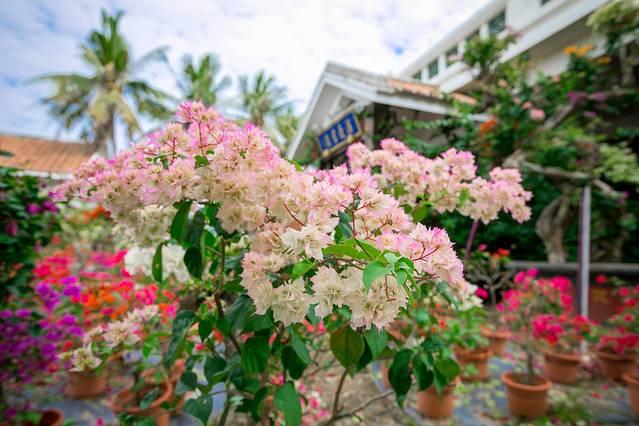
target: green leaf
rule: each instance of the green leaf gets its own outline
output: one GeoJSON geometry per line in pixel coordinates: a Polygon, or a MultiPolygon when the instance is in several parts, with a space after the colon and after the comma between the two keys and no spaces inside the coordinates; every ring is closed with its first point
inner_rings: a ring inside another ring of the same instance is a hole
{"type": "Polygon", "coordinates": [[[443,358],[436,361],[435,365],[435,369],[440,372],[446,378],[447,382],[450,382],[459,374],[460,370],[459,366],[453,359],[449,358],[443,358]]]}
{"type": "Polygon", "coordinates": [[[358,239],[356,243],[354,239],[353,241],[357,246],[359,248],[364,250],[358,254],[358,258],[364,260],[373,260],[378,258],[381,252],[378,248],[365,241],[358,239]]]}
{"type": "Polygon", "coordinates": [[[389,380],[394,391],[395,391],[398,404],[402,406],[406,395],[411,385],[411,374],[409,369],[409,365],[412,354],[412,350],[404,349],[395,354],[392,364],[389,369],[389,380]]]}
{"type": "Polygon", "coordinates": [[[428,369],[421,356],[418,354],[413,357],[412,367],[413,365],[413,372],[417,380],[418,390],[424,390],[432,385],[434,376],[432,371],[428,369]]]}
{"type": "Polygon", "coordinates": [[[423,203],[419,205],[412,211],[412,216],[415,222],[418,223],[425,219],[427,215],[428,215],[430,211],[430,207],[425,203],[423,203]]]}
{"type": "Polygon", "coordinates": [[[159,389],[160,388],[156,387],[155,388],[145,395],[140,402],[139,407],[139,408],[144,409],[150,407],[152,403],[156,400],[159,394],[159,389]]]}
{"type": "Polygon", "coordinates": [[[211,395],[204,394],[195,399],[191,399],[187,400],[184,406],[185,411],[201,421],[205,425],[207,425],[213,407],[211,395]]]}
{"type": "Polygon", "coordinates": [[[188,217],[192,203],[191,201],[183,201],[180,205],[176,214],[171,224],[170,229],[170,233],[171,237],[180,243],[182,243],[186,233],[187,225],[188,221],[188,217]]]}
{"type": "Polygon", "coordinates": [[[239,296],[226,312],[226,317],[228,320],[231,332],[236,332],[242,329],[244,326],[248,315],[254,312],[253,302],[248,295],[244,294],[239,296]]]}
{"type": "Polygon", "coordinates": [[[291,378],[296,380],[300,378],[304,371],[307,366],[307,363],[303,362],[292,347],[286,345],[282,350],[281,354],[281,358],[282,364],[289,374],[291,378]]]}
{"type": "Polygon", "coordinates": [[[383,330],[379,332],[376,328],[372,328],[364,334],[364,338],[370,349],[373,359],[377,358],[383,351],[386,347],[388,339],[387,333],[383,330]]]}
{"type": "Polygon", "coordinates": [[[264,336],[253,336],[246,341],[242,350],[241,359],[241,364],[243,369],[250,374],[263,372],[267,365],[270,353],[269,338],[264,336]]]}
{"type": "Polygon", "coordinates": [[[204,343],[211,333],[213,329],[213,321],[209,319],[201,319],[198,325],[198,333],[202,343],[204,343]]]}
{"type": "Polygon", "coordinates": [[[299,336],[295,331],[291,335],[291,345],[298,357],[304,362],[308,365],[312,364],[312,360],[308,350],[303,340],[299,336]]]}
{"type": "Polygon", "coordinates": [[[323,249],[323,253],[326,255],[344,256],[353,258],[357,258],[359,251],[353,246],[342,243],[338,244],[333,244],[323,249]]]}
{"type": "Polygon", "coordinates": [[[346,368],[347,368],[355,364],[362,355],[364,351],[365,344],[361,335],[348,326],[344,326],[333,333],[330,338],[330,346],[333,353],[340,363],[346,368]]]}
{"type": "Polygon", "coordinates": [[[207,356],[204,367],[204,374],[207,379],[208,384],[211,385],[219,382],[223,380],[226,376],[226,369],[228,365],[226,360],[218,356],[207,356]]]}
{"type": "Polygon", "coordinates": [[[201,280],[203,269],[202,257],[201,255],[200,248],[192,246],[187,249],[185,253],[184,258],[185,265],[188,271],[192,276],[201,280]]]}
{"type": "Polygon", "coordinates": [[[205,166],[209,164],[209,160],[205,157],[200,155],[195,155],[194,158],[196,167],[201,167],[205,166]]]}
{"type": "Polygon", "coordinates": [[[163,242],[158,245],[158,246],[153,257],[152,262],[152,273],[153,279],[159,282],[163,282],[163,265],[162,252],[163,246],[167,243],[163,242]]]}
{"type": "Polygon", "coordinates": [[[166,366],[170,368],[183,349],[184,345],[184,339],[189,329],[197,319],[196,315],[192,312],[187,310],[182,310],[176,314],[173,323],[171,338],[165,359],[166,366]]]}
{"type": "Polygon", "coordinates": [[[276,409],[283,412],[287,426],[298,426],[301,422],[301,405],[299,396],[294,386],[291,382],[287,382],[276,390],[274,398],[274,404],[276,409]]]}
{"type": "Polygon", "coordinates": [[[295,280],[297,278],[302,276],[307,272],[312,269],[315,265],[316,264],[312,261],[311,261],[307,259],[294,265],[292,272],[291,280],[295,280]]]}
{"type": "Polygon", "coordinates": [[[374,281],[378,278],[385,276],[389,271],[388,267],[380,262],[376,261],[367,265],[363,272],[363,279],[364,287],[367,292],[371,287],[374,281]]]}
{"type": "Polygon", "coordinates": [[[198,210],[194,215],[188,227],[184,241],[184,244],[195,247],[199,248],[201,236],[204,229],[205,221],[205,216],[203,210],[198,210]]]}
{"type": "Polygon", "coordinates": [[[260,331],[270,329],[274,323],[270,315],[267,311],[267,314],[261,315],[254,314],[246,319],[243,329],[244,332],[248,333],[260,331]]]}
{"type": "Polygon", "coordinates": [[[185,371],[181,375],[176,387],[175,392],[177,395],[181,395],[196,388],[198,384],[198,381],[196,373],[189,371],[185,371]]]}

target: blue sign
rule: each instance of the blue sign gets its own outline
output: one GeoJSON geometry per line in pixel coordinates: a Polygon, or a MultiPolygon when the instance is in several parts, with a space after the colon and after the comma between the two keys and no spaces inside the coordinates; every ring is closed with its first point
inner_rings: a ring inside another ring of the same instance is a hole
{"type": "Polygon", "coordinates": [[[353,111],[347,113],[340,118],[319,134],[318,138],[321,154],[325,157],[335,152],[348,145],[362,134],[361,128],[353,111]]]}

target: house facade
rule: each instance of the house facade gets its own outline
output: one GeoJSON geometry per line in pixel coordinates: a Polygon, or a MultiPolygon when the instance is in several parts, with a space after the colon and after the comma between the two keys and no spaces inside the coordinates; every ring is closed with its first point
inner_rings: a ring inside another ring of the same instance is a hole
{"type": "MultiPolygon", "coordinates": [[[[404,130],[401,124],[405,119],[426,121],[444,117],[448,112],[445,94],[471,102],[464,94],[472,86],[473,74],[460,60],[467,41],[473,37],[505,34],[508,30],[518,34],[517,40],[501,58],[506,61],[525,53],[529,59],[532,79],[539,73],[551,75],[561,72],[569,60],[562,50],[569,45],[592,44],[596,49],[601,43],[586,24],[589,15],[609,0],[493,0],[400,71],[396,76],[382,75],[333,63],[327,64],[316,86],[309,104],[301,119],[299,128],[287,152],[287,157],[297,161],[320,160],[320,167],[344,162],[343,153],[347,146],[355,140],[361,140],[374,147],[381,136],[401,138],[404,130]],[[356,130],[346,118],[355,111],[359,126],[356,130]]],[[[430,140],[426,130],[416,136],[421,139],[430,140]]]]}

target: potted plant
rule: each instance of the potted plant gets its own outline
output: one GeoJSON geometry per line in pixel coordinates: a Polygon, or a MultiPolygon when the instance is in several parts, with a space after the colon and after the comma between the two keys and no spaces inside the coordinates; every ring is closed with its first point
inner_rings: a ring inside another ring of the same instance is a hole
{"type": "Polygon", "coordinates": [[[568,312],[572,309],[571,283],[567,278],[559,276],[548,279],[536,279],[537,271],[529,271],[516,284],[515,288],[509,290],[504,293],[503,303],[498,307],[504,316],[506,322],[511,324],[513,333],[517,335],[515,342],[525,354],[525,363],[519,371],[510,371],[502,373],[502,380],[506,387],[508,404],[510,412],[513,416],[534,419],[545,415],[548,409],[547,394],[551,386],[550,380],[537,374],[534,367],[534,355],[537,349],[532,320],[536,316],[544,314],[553,314],[558,315],[568,312]]]}
{"type": "MultiPolygon", "coordinates": [[[[482,299],[493,308],[487,311],[488,319],[482,326],[481,333],[490,341],[488,346],[494,356],[502,357],[506,343],[512,336],[508,328],[503,324],[501,316],[493,309],[501,299],[501,295],[510,285],[514,274],[514,270],[506,269],[510,260],[510,251],[501,247],[494,252],[488,251],[485,244],[480,244],[478,248],[465,258],[465,278],[477,286],[476,295],[482,299]]],[[[522,272],[518,276],[526,273],[522,272]]]]}
{"type": "Polygon", "coordinates": [[[454,318],[448,320],[443,331],[443,337],[453,348],[456,359],[461,369],[461,379],[471,381],[484,381],[489,379],[488,362],[493,352],[489,349],[489,340],[483,335],[481,331],[486,322],[485,312],[481,306],[481,301],[475,294],[477,286],[469,285],[470,292],[461,299],[459,310],[454,318]]]}
{"type": "Polygon", "coordinates": [[[63,358],[70,361],[72,371],[99,375],[108,359],[121,352],[129,352],[133,361],[128,363],[134,383],[113,396],[110,402],[111,410],[124,421],[131,418],[152,417],[158,426],[168,426],[170,412],[165,408],[174,396],[169,374],[160,369],[163,374],[162,381],[150,380],[143,372],[156,366],[151,360],[153,356],[161,355],[159,336],[164,334],[160,327],[161,320],[159,307],[155,304],[132,310],[123,320],[102,324],[89,331],[84,337],[83,346],[63,354],[63,358]]]}
{"type": "Polygon", "coordinates": [[[604,375],[609,379],[619,381],[627,374],[632,376],[638,358],[639,346],[639,330],[637,324],[637,305],[639,305],[639,286],[633,287],[623,287],[618,290],[619,295],[622,299],[622,305],[617,313],[601,326],[599,330],[601,337],[595,349],[598,361],[604,375]]]}
{"type": "Polygon", "coordinates": [[[573,384],[577,383],[579,367],[582,359],[580,349],[580,343],[591,335],[592,323],[586,318],[580,315],[565,315],[541,314],[534,317],[532,321],[533,336],[544,345],[544,376],[555,383],[568,384],[573,384]]]}

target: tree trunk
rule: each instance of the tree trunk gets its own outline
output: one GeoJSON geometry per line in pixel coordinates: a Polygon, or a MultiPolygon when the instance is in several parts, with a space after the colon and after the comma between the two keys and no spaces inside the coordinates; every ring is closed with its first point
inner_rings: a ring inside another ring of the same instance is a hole
{"type": "Polygon", "coordinates": [[[564,244],[564,232],[571,219],[572,208],[569,197],[563,194],[556,198],[544,208],[536,222],[536,233],[542,240],[545,246],[549,263],[554,264],[561,264],[566,262],[566,250],[564,244]]]}

